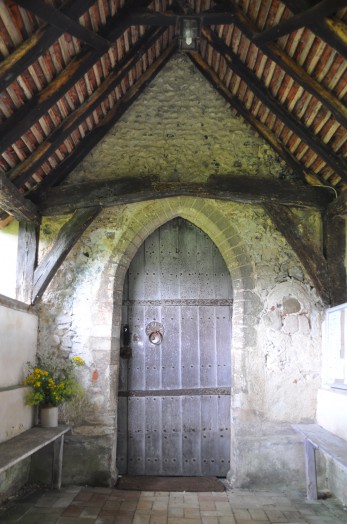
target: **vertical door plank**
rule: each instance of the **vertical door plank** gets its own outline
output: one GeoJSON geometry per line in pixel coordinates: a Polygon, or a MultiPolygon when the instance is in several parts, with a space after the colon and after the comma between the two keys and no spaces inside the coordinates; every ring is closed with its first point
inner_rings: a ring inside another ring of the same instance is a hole
{"type": "Polygon", "coordinates": [[[181,397],[162,397],[162,475],[182,475],[182,424],[181,401],[181,397]]]}
{"type": "Polygon", "coordinates": [[[180,254],[179,263],[180,295],[180,298],[187,299],[197,298],[197,286],[198,278],[197,280],[198,271],[196,258],[197,244],[197,228],[190,224],[184,221],[179,221],[179,256],[180,254]]]}
{"type": "Polygon", "coordinates": [[[214,306],[203,306],[199,308],[199,336],[200,358],[200,387],[217,387],[217,359],[216,350],[215,327],[215,321],[214,306]]]}
{"type": "Polygon", "coordinates": [[[195,388],[200,387],[200,366],[199,347],[198,314],[198,308],[193,306],[182,306],[181,309],[181,352],[181,366],[182,376],[181,380],[183,388],[195,388]]]}
{"type": "Polygon", "coordinates": [[[159,247],[160,261],[160,297],[163,299],[174,299],[180,297],[179,274],[179,258],[180,258],[178,246],[178,225],[177,221],[171,221],[160,228],[159,239],[160,243],[159,247]]]}
{"type": "Polygon", "coordinates": [[[150,396],[145,399],[145,425],[146,429],[145,438],[145,475],[157,475],[161,469],[162,459],[161,440],[162,436],[161,405],[161,398],[156,396],[150,396]]]}
{"type": "Polygon", "coordinates": [[[180,322],[180,312],[181,308],[177,306],[164,306],[161,308],[162,314],[162,322],[165,327],[165,331],[162,344],[161,344],[162,370],[162,389],[179,389],[181,386],[181,354],[179,330],[180,322]]]}
{"type": "Polygon", "coordinates": [[[207,476],[212,475],[210,476],[219,475],[219,464],[220,456],[219,447],[218,422],[218,401],[217,396],[205,396],[201,398],[201,456],[202,474],[207,476]]]}
{"type": "Polygon", "coordinates": [[[129,397],[128,406],[129,411],[128,428],[128,474],[133,475],[145,475],[145,399],[137,397],[129,397]]]}
{"type": "Polygon", "coordinates": [[[144,295],[143,299],[150,300],[156,300],[160,298],[160,262],[159,258],[160,254],[159,237],[160,232],[157,230],[145,240],[144,263],[144,295]]]}
{"type": "Polygon", "coordinates": [[[162,346],[151,343],[145,331],[147,325],[152,322],[161,320],[161,308],[157,306],[147,306],[145,309],[145,319],[141,331],[141,338],[143,345],[145,369],[144,368],[145,378],[145,390],[161,389],[161,360],[162,346]]]}
{"type": "Polygon", "coordinates": [[[201,400],[200,396],[186,396],[182,398],[182,420],[183,426],[182,437],[183,473],[184,475],[201,476],[201,443],[200,439],[201,417],[201,400]]]}

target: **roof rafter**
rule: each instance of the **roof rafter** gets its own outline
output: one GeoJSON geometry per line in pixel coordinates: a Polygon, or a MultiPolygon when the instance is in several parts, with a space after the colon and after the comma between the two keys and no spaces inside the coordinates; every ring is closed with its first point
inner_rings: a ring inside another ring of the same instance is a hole
{"type": "Polygon", "coordinates": [[[301,179],[305,180],[310,175],[310,171],[298,161],[278,138],[274,134],[271,130],[249,112],[236,96],[232,94],[222,82],[215,72],[203,59],[199,53],[188,52],[188,55],[193,63],[202,74],[223,97],[237,112],[260,136],[266,140],[270,145],[301,179]]]}
{"type": "Polygon", "coordinates": [[[233,51],[210,29],[202,28],[202,35],[225,60],[227,64],[247,85],[253,92],[258,99],[267,107],[293,132],[299,137],[337,173],[341,179],[347,182],[347,164],[345,160],[334,156],[334,152],[323,142],[308,128],[298,120],[277,101],[266,88],[253,71],[251,71],[233,51]]]}
{"type": "MultiPolygon", "coordinates": [[[[347,128],[347,108],[339,99],[326,88],[311,76],[292,58],[279,46],[276,43],[262,44],[258,42],[257,44],[263,53],[267,56],[288,74],[306,90],[318,99],[326,108],[330,110],[337,121],[347,128]]],[[[256,25],[238,8],[233,5],[232,9],[235,16],[235,22],[238,28],[244,33],[246,37],[254,43],[258,32],[256,25]]]]}
{"type": "Polygon", "coordinates": [[[11,171],[9,176],[17,187],[21,187],[35,172],[56,150],[71,134],[76,128],[88,118],[92,113],[120,83],[142,57],[163,34],[167,28],[161,28],[152,33],[151,37],[142,41],[142,45],[136,49],[129,52],[118,65],[117,69],[114,70],[90,97],[90,98],[69,115],[47,140],[42,143],[31,155],[16,168],[11,171]]]}
{"type": "Polygon", "coordinates": [[[319,3],[309,8],[274,26],[259,34],[253,39],[256,44],[266,43],[270,41],[281,37],[287,34],[297,30],[305,26],[311,28],[314,32],[314,28],[317,21],[320,22],[323,17],[333,14],[339,9],[345,7],[347,4],[347,0],[321,0],[319,3]]]}
{"type": "Polygon", "coordinates": [[[52,186],[57,185],[65,179],[68,175],[99,142],[115,124],[132,104],[141,94],[146,87],[155,77],[161,70],[178,48],[178,40],[176,37],[161,54],[129,89],[114,106],[100,123],[77,145],[72,153],[46,176],[35,194],[39,196],[43,191],[52,186]]]}
{"type": "Polygon", "coordinates": [[[104,52],[109,48],[110,44],[106,39],[76,22],[72,18],[61,11],[48,4],[47,4],[40,0],[14,0],[14,2],[32,13],[43,20],[49,25],[58,29],[62,33],[66,32],[94,48],[104,52]]]}
{"type": "MultiPolygon", "coordinates": [[[[322,17],[321,19],[316,21],[313,32],[317,35],[324,41],[341,54],[345,58],[347,59],[347,28],[345,23],[335,18],[322,17]]],[[[295,14],[298,14],[312,6],[305,0],[282,0],[285,5],[295,14]]]]}
{"type": "MultiPolygon", "coordinates": [[[[0,154],[13,144],[64,95],[72,88],[81,77],[89,71],[102,56],[105,52],[94,50],[86,49],[73,59],[63,71],[42,91],[36,95],[18,110],[0,126],[0,154]]],[[[105,31],[105,35],[113,40],[118,38],[128,26],[129,18],[127,12],[114,18],[105,31]]],[[[134,45],[134,49],[143,42],[144,36],[139,43],[134,45]]],[[[153,33],[149,32],[146,36],[150,36],[153,33]]],[[[141,2],[148,4],[149,0],[141,2]]]]}

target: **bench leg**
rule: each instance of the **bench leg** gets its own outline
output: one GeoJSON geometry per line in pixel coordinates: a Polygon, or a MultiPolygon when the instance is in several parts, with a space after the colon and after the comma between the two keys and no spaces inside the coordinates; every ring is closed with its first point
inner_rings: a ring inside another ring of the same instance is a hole
{"type": "Polygon", "coordinates": [[[316,446],[306,438],[304,444],[305,452],[305,462],[306,476],[307,498],[309,500],[318,500],[317,487],[316,464],[315,456],[315,452],[316,446]]]}
{"type": "Polygon", "coordinates": [[[54,441],[53,448],[53,457],[52,480],[52,489],[61,489],[62,469],[63,452],[64,438],[63,434],[61,437],[54,441]]]}

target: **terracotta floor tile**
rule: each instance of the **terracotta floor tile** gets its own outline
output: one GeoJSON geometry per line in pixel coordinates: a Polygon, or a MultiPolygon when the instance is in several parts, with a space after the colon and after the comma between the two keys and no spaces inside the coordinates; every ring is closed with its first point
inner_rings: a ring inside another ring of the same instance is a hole
{"type": "Polygon", "coordinates": [[[6,524],[18,523],[19,524],[121,524],[271,524],[279,523],[290,524],[346,524],[347,512],[342,505],[334,499],[319,501],[313,505],[306,503],[305,494],[287,495],[268,492],[255,492],[244,490],[235,490],[223,493],[200,493],[128,492],[106,488],[75,488],[68,492],[67,490],[43,492],[28,501],[15,500],[12,506],[7,509],[0,506],[0,522],[6,524]]]}
{"type": "Polygon", "coordinates": [[[79,516],[81,513],[83,509],[81,506],[74,505],[70,505],[63,511],[62,516],[79,516]]]}
{"type": "Polygon", "coordinates": [[[98,517],[95,522],[95,524],[114,524],[114,517],[109,516],[107,517],[98,517]]]}
{"type": "Polygon", "coordinates": [[[216,508],[214,501],[202,500],[200,500],[199,505],[200,510],[207,510],[214,511],[216,508]]]}
{"type": "Polygon", "coordinates": [[[218,517],[201,517],[201,520],[202,524],[219,524],[219,522],[218,517]]]}
{"type": "Polygon", "coordinates": [[[149,500],[141,499],[137,502],[137,505],[136,510],[144,509],[149,510],[152,508],[153,504],[153,502],[149,500]]]}

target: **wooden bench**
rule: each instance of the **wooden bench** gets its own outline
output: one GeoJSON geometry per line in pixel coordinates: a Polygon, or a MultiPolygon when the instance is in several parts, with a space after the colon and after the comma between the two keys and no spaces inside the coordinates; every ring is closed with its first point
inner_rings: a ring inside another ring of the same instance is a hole
{"type": "Polygon", "coordinates": [[[304,436],[305,461],[306,477],[307,498],[310,500],[318,500],[317,486],[316,463],[315,451],[319,449],[347,472],[347,442],[326,430],[316,424],[302,424],[298,425],[292,425],[293,429],[304,436]]]}
{"type": "Polygon", "coordinates": [[[61,426],[53,428],[48,428],[34,427],[4,442],[0,443],[0,473],[1,473],[53,442],[52,480],[52,488],[56,489],[60,489],[61,485],[62,467],[63,452],[64,436],[71,428],[67,426],[61,426]]]}

